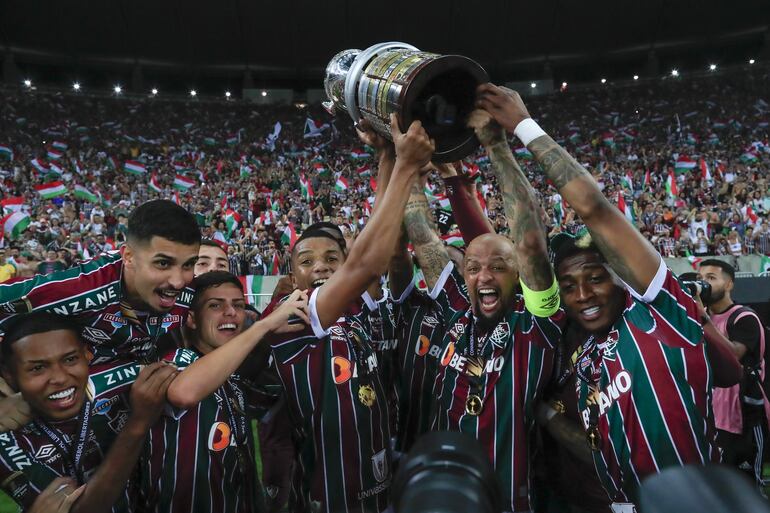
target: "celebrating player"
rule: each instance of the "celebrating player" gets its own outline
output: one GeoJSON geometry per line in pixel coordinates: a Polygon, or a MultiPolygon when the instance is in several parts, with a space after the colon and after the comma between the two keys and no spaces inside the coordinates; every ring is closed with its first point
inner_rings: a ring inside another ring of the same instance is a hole
{"type": "Polygon", "coordinates": [[[245,329],[246,303],[241,285],[236,277],[224,271],[212,271],[197,277],[194,282],[196,290],[187,322],[191,332],[192,348],[175,350],[164,358],[183,370],[167,392],[171,405],[184,410],[176,418],[165,415],[152,429],[143,469],[142,490],[148,510],[159,512],[191,512],[205,505],[205,511],[213,513],[240,513],[264,511],[254,460],[254,449],[250,418],[258,405],[267,406],[250,379],[237,373],[238,367],[267,333],[295,332],[303,328],[302,322],[309,322],[306,315],[307,297],[302,291],[296,291],[268,316],[245,329]],[[288,325],[287,321],[293,314],[301,324],[288,325]]]}
{"type": "Polygon", "coordinates": [[[590,174],[544,132],[530,117],[518,93],[488,84],[479,87],[479,105],[492,114],[499,123],[516,135],[535,157],[559,192],[587,225],[591,240],[577,240],[565,234],[553,242],[554,264],[564,304],[570,316],[592,335],[584,344],[575,365],[579,382],[578,405],[599,475],[617,511],[631,511],[637,498],[640,480],[671,465],[704,464],[716,458],[710,415],[711,375],[702,342],[703,332],[695,303],[666,266],[662,258],[616,207],[609,203],[590,174]]]}
{"type": "Polygon", "coordinates": [[[194,273],[196,277],[204,273],[211,271],[227,271],[229,268],[229,264],[226,250],[220,244],[213,240],[209,239],[202,239],[200,245],[198,259],[195,264],[194,273]]]}
{"type": "Polygon", "coordinates": [[[79,337],[77,328],[66,318],[47,312],[36,312],[15,319],[9,323],[2,344],[2,374],[9,384],[22,395],[31,408],[33,422],[17,430],[0,435],[0,483],[9,496],[24,508],[42,507],[35,499],[54,505],[48,485],[61,476],[74,481],[62,481],[55,492],[68,496],[75,492],[75,484],[87,484],[70,511],[91,513],[131,511],[136,504],[137,493],[128,483],[148,431],[158,417],[165,402],[166,390],[176,375],[176,369],[163,363],[153,363],[140,371],[130,391],[130,415],[124,397],[101,387],[102,379],[89,380],[89,353],[79,337]]]}

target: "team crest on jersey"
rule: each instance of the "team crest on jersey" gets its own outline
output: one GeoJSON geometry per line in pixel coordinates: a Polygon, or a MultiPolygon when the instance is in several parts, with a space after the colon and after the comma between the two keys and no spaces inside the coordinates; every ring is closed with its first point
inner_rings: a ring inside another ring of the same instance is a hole
{"type": "Polygon", "coordinates": [[[39,461],[47,460],[49,458],[53,455],[56,454],[56,450],[54,446],[50,444],[44,444],[38,448],[36,452],[34,457],[39,461]]]}
{"type": "Polygon", "coordinates": [[[345,383],[350,380],[353,375],[353,366],[350,360],[340,356],[334,356],[331,360],[332,371],[335,384],[340,385],[345,383]]]}
{"type": "Polygon", "coordinates": [[[276,499],[279,491],[279,487],[275,486],[267,486],[266,485],[265,490],[267,494],[270,499],[276,499]]]}
{"type": "Polygon", "coordinates": [[[116,314],[107,313],[103,315],[103,319],[111,323],[114,328],[118,329],[128,324],[127,320],[124,319],[121,312],[114,313],[116,314]]]}
{"type": "Polygon", "coordinates": [[[115,434],[120,433],[123,429],[128,419],[129,415],[129,410],[123,409],[117,412],[113,419],[108,422],[110,428],[115,434]]]}
{"type": "Polygon", "coordinates": [[[603,351],[603,357],[609,360],[614,361],[616,357],[616,347],[618,343],[619,339],[619,333],[617,329],[614,329],[609,332],[605,341],[601,344],[601,348],[603,351]]]}
{"type": "Polygon", "coordinates": [[[372,460],[373,474],[376,480],[381,483],[387,479],[388,475],[388,464],[386,450],[384,449],[372,456],[372,460]]]}
{"type": "Polygon", "coordinates": [[[490,339],[493,344],[499,347],[504,345],[505,342],[509,336],[511,331],[508,321],[503,321],[497,325],[490,336],[490,339]]]}

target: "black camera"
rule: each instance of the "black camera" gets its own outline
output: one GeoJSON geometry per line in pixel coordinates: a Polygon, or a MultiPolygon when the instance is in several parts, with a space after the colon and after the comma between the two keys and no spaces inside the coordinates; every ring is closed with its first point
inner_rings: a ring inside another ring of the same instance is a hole
{"type": "Polygon", "coordinates": [[[703,280],[698,279],[697,273],[691,272],[680,274],[679,277],[680,281],[683,288],[688,291],[691,296],[699,295],[701,301],[705,304],[709,304],[712,297],[712,289],[710,284],[703,280]]]}

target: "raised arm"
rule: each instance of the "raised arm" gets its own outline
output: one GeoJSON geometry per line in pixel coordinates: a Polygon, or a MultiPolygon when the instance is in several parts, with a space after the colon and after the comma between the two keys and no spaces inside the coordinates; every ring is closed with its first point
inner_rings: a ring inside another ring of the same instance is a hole
{"type": "Polygon", "coordinates": [[[369,221],[357,239],[345,262],[318,291],[316,298],[316,311],[322,328],[327,329],[343,314],[352,300],[360,295],[372,281],[377,280],[386,271],[400,232],[405,207],[411,187],[415,183],[421,168],[428,163],[435,147],[419,121],[414,121],[405,134],[400,132],[397,118],[393,114],[391,118],[392,134],[396,150],[396,162],[388,187],[369,221]]]}
{"type": "MultiPolygon", "coordinates": [[[[538,291],[548,290],[554,283],[554,276],[548,259],[545,227],[542,220],[541,208],[535,197],[535,193],[523,172],[514,158],[506,139],[504,131],[499,123],[492,118],[490,113],[482,111],[474,111],[471,115],[469,122],[488,153],[501,193],[507,221],[515,247],[518,269],[521,280],[527,288],[538,291]]],[[[480,100],[482,107],[485,96],[481,95],[480,100]]],[[[506,100],[511,103],[511,99],[506,100]]]]}
{"type": "Polygon", "coordinates": [[[646,292],[659,267],[661,257],[647,240],[631,224],[620,211],[605,198],[592,176],[571,156],[540,128],[531,118],[519,95],[513,91],[488,84],[479,87],[479,106],[488,111],[506,130],[514,132],[532,153],[545,172],[547,178],[553,182],[562,196],[582,219],[591,233],[593,239],[612,268],[622,279],[640,295],[646,292]]]}
{"type": "Polygon", "coordinates": [[[201,401],[215,392],[241,365],[249,355],[269,333],[285,333],[305,329],[302,323],[286,324],[292,314],[306,324],[310,324],[307,314],[307,293],[296,289],[279,307],[225,344],[196,360],[188,367],[184,369],[170,385],[167,392],[167,400],[173,406],[184,409],[192,408],[201,401]]]}
{"type": "Polygon", "coordinates": [[[447,197],[454,213],[454,217],[466,245],[480,235],[494,232],[492,225],[484,214],[476,193],[476,187],[468,177],[459,173],[458,168],[462,165],[458,162],[453,164],[437,164],[436,168],[443,180],[447,197]]]}

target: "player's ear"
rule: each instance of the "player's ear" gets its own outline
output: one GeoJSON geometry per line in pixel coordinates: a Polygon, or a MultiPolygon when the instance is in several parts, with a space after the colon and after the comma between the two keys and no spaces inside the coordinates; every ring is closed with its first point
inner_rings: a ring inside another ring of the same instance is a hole
{"type": "Polygon", "coordinates": [[[195,314],[193,310],[189,310],[188,313],[186,321],[186,326],[191,330],[196,330],[197,326],[195,320],[195,314]]]}
{"type": "Polygon", "coordinates": [[[132,246],[128,243],[123,245],[121,249],[122,253],[123,262],[125,266],[132,267],[133,265],[134,252],[132,246]]]}

